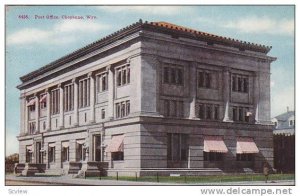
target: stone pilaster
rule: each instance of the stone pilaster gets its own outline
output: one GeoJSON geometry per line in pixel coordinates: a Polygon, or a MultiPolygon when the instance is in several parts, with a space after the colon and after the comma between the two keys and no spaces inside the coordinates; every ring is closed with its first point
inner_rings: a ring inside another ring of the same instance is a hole
{"type": "Polygon", "coordinates": [[[223,122],[232,122],[229,115],[230,101],[230,86],[231,88],[230,81],[231,81],[230,76],[230,70],[229,68],[225,68],[223,72],[223,94],[224,108],[224,115],[223,122]]]}
{"type": "Polygon", "coordinates": [[[36,124],[35,128],[35,132],[39,132],[39,110],[40,112],[39,107],[39,98],[37,94],[35,94],[35,124],[36,124]]]}
{"type": "Polygon", "coordinates": [[[112,68],[110,64],[107,68],[108,76],[108,109],[107,114],[109,119],[113,119],[114,117],[114,81],[115,83],[114,78],[114,73],[112,68]]]}
{"type": "Polygon", "coordinates": [[[90,113],[91,111],[90,116],[90,123],[95,123],[95,77],[91,71],[88,75],[88,76],[90,79],[90,113]]]}
{"type": "Polygon", "coordinates": [[[26,109],[27,105],[26,107],[26,97],[23,95],[21,95],[20,100],[20,135],[24,135],[25,133],[25,128],[27,124],[26,120],[25,122],[26,109]]]}
{"type": "Polygon", "coordinates": [[[75,77],[72,81],[74,85],[74,122],[73,126],[76,126],[74,127],[78,126],[79,122],[78,124],[78,81],[75,77]]]}
{"type": "Polygon", "coordinates": [[[195,119],[196,117],[196,101],[197,91],[197,87],[196,74],[197,76],[196,67],[196,63],[192,63],[190,67],[189,73],[190,83],[189,81],[190,97],[190,105],[189,118],[191,119],[195,119]]]}
{"type": "Polygon", "coordinates": [[[50,90],[48,89],[46,89],[47,96],[46,98],[46,102],[47,106],[46,106],[47,111],[46,130],[49,131],[50,131],[51,127],[51,112],[50,108],[51,110],[50,95],[50,90]]]}
{"type": "Polygon", "coordinates": [[[63,98],[63,85],[59,84],[58,86],[59,90],[59,112],[60,110],[59,114],[60,124],[60,128],[61,130],[64,126],[64,109],[63,105],[64,107],[63,98]]]}

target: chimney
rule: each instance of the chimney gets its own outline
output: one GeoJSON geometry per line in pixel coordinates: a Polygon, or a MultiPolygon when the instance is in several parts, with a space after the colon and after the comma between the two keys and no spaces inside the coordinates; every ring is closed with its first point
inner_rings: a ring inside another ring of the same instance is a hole
{"type": "Polygon", "coordinates": [[[287,112],[289,112],[289,107],[287,105],[287,112]]]}

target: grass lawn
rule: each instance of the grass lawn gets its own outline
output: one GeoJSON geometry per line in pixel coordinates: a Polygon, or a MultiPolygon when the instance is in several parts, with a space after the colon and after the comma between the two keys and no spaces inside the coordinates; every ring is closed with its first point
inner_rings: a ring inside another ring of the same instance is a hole
{"type": "MultiPolygon", "coordinates": [[[[242,174],[240,175],[229,175],[207,176],[178,176],[174,177],[168,176],[150,176],[136,177],[138,178],[132,177],[126,177],[122,176],[118,177],[118,180],[133,181],[155,182],[163,182],[184,183],[195,183],[216,182],[227,182],[248,181],[264,181],[265,177],[261,174],[250,174],[248,175],[242,174]]],[[[269,176],[269,181],[276,180],[294,180],[296,175],[292,174],[272,174],[270,175],[269,176]]],[[[117,180],[117,178],[115,177],[101,177],[101,179],[106,180],[117,180]]],[[[87,179],[99,179],[99,177],[87,177],[87,179]]]]}

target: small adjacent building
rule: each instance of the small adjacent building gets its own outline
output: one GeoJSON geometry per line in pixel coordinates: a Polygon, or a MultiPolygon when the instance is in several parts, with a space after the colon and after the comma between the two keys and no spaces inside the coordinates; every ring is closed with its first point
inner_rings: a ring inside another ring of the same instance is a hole
{"type": "Polygon", "coordinates": [[[290,173],[294,173],[295,171],[295,111],[290,111],[287,107],[287,112],[284,113],[277,116],[272,119],[272,121],[274,124],[274,129],[273,133],[274,141],[274,168],[278,171],[276,172],[290,173]]]}
{"type": "Polygon", "coordinates": [[[46,170],[66,173],[86,169],[88,164],[108,163],[107,175],[115,175],[116,170],[121,175],[152,175],[157,172],[186,171],[190,170],[208,173],[215,170],[226,172],[261,171],[263,163],[267,162],[273,168],[273,127],[270,117],[270,65],[276,58],[267,55],[271,47],[211,34],[165,22],[145,22],[139,21],[21,77],[22,82],[18,87],[20,94],[21,126],[18,138],[19,142],[20,163],[31,163],[46,164],[46,170]]]}

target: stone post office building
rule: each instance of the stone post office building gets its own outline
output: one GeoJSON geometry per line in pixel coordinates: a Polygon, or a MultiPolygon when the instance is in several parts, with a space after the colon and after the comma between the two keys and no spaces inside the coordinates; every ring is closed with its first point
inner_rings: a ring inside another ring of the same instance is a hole
{"type": "Polygon", "coordinates": [[[272,123],[270,121],[270,63],[277,58],[266,56],[271,47],[210,34],[165,22],[145,22],[141,20],[36,70],[20,78],[22,82],[18,87],[20,91],[21,122],[19,142],[20,163],[45,163],[47,170],[68,173],[71,164],[80,163],[78,170],[84,170],[86,164],[108,162],[107,175],[114,175],[114,171],[120,171],[119,175],[131,175],[136,172],[140,175],[152,175],[154,171],[170,172],[179,171],[209,172],[218,171],[224,172],[261,171],[263,162],[267,162],[273,167],[272,123]]]}

